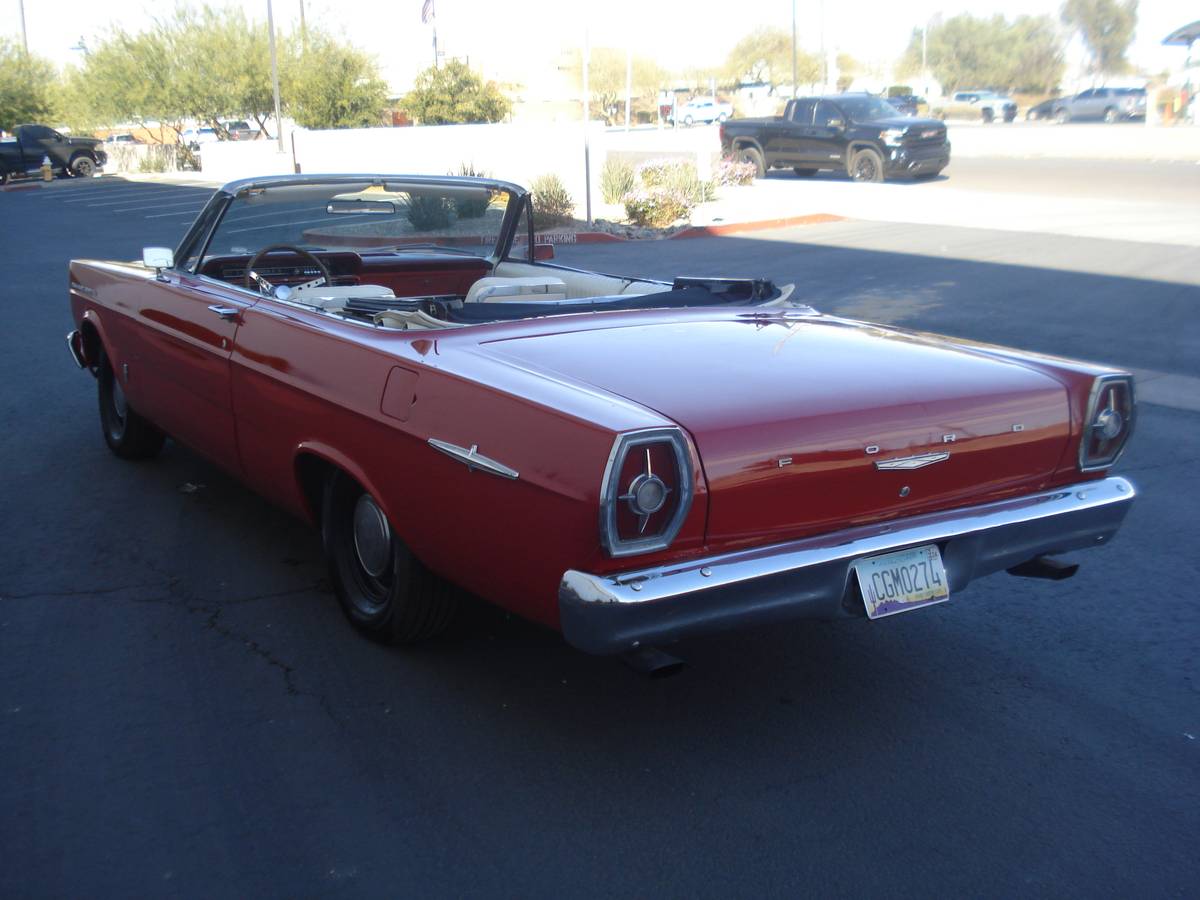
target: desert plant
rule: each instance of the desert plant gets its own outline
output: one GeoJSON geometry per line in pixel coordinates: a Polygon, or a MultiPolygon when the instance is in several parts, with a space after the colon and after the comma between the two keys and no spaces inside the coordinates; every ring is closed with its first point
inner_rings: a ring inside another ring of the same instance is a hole
{"type": "Polygon", "coordinates": [[[715,186],[712,181],[699,178],[695,163],[689,160],[651,160],[638,167],[638,176],[644,186],[649,188],[662,187],[681,193],[689,198],[692,206],[715,199],[715,186]]]}
{"type": "MultiPolygon", "coordinates": [[[[460,219],[482,218],[490,202],[489,195],[485,192],[469,196],[461,197],[454,200],[455,211],[460,219]]],[[[446,174],[468,177],[491,178],[490,173],[483,170],[477,170],[473,163],[463,163],[459,165],[457,173],[452,169],[446,174]]]]}
{"type": "Polygon", "coordinates": [[[603,200],[607,203],[616,204],[621,203],[624,197],[636,187],[637,181],[637,175],[634,168],[630,163],[614,158],[609,158],[605,162],[601,172],[601,192],[603,200]]]}
{"type": "Polygon", "coordinates": [[[635,225],[660,228],[668,226],[681,219],[687,218],[696,203],[685,193],[676,188],[663,186],[638,188],[625,197],[624,204],[627,218],[635,225]]]}
{"type": "Polygon", "coordinates": [[[414,193],[410,195],[407,212],[407,218],[414,228],[419,231],[428,231],[447,227],[450,223],[451,205],[447,198],[439,194],[420,194],[414,193]]]}
{"type": "Polygon", "coordinates": [[[717,185],[725,186],[734,185],[751,185],[755,179],[757,172],[756,166],[752,163],[738,160],[732,157],[725,157],[718,163],[714,176],[714,180],[717,185]]]}
{"type": "Polygon", "coordinates": [[[534,211],[543,224],[556,224],[572,218],[574,211],[574,201],[559,177],[554,174],[545,174],[533,180],[531,187],[534,211]]]}

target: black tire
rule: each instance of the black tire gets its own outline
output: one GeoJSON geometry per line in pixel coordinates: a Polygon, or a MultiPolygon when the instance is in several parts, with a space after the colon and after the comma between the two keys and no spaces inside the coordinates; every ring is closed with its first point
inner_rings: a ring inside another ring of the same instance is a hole
{"type": "Polygon", "coordinates": [[[878,183],[884,181],[884,164],[882,156],[874,148],[864,147],[854,152],[849,159],[847,168],[849,176],[853,181],[878,183]]]}
{"type": "Polygon", "coordinates": [[[102,352],[97,369],[98,397],[100,418],[103,436],[110,450],[117,456],[124,459],[145,459],[154,457],[161,451],[165,438],[162,432],[136,412],[126,401],[123,389],[118,381],[106,354],[102,352]]]}
{"type": "Polygon", "coordinates": [[[1116,109],[1112,107],[1107,107],[1104,112],[1103,120],[1105,123],[1112,124],[1116,122],[1118,118],[1118,114],[1116,109]]]}
{"type": "Polygon", "coordinates": [[[725,122],[728,120],[729,116],[723,112],[718,115],[716,121],[720,124],[725,122]]]}
{"type": "Polygon", "coordinates": [[[794,167],[793,171],[797,177],[806,178],[814,176],[818,170],[809,168],[794,167]]]}
{"type": "Polygon", "coordinates": [[[737,157],[739,161],[752,163],[755,167],[756,171],[755,178],[764,178],[766,174],[766,168],[764,159],[762,153],[756,148],[752,146],[747,146],[737,149],[737,157]]]}
{"type": "Polygon", "coordinates": [[[374,640],[391,645],[424,641],[447,629],[457,608],[456,596],[450,586],[421,563],[395,533],[372,497],[355,480],[337,471],[326,481],[322,507],[322,537],[332,582],[345,615],[357,630],[374,640]],[[365,520],[366,527],[356,527],[357,519],[365,520]]]}
{"type": "Polygon", "coordinates": [[[994,111],[985,107],[981,112],[982,120],[985,124],[991,124],[994,119],[994,111]]]}
{"type": "Polygon", "coordinates": [[[76,177],[85,178],[89,178],[95,175],[97,168],[95,161],[89,156],[81,154],[72,159],[70,163],[70,174],[76,177]]]}
{"type": "Polygon", "coordinates": [[[1058,124],[1068,124],[1071,120],[1071,114],[1066,108],[1061,108],[1055,112],[1055,119],[1058,124]]]}

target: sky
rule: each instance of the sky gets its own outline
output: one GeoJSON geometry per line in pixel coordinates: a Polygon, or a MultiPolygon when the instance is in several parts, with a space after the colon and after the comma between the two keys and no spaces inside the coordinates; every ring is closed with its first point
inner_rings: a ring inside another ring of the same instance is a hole
{"type": "MultiPolygon", "coordinates": [[[[515,73],[533,76],[535,63],[582,43],[586,25],[592,46],[632,47],[635,54],[653,57],[667,70],[718,65],[739,38],[762,24],[791,28],[793,0],[740,0],[735,4],[706,4],[685,0],[434,0],[439,48],[448,55],[467,58],[487,76],[512,79],[515,73]],[[488,66],[509,71],[488,73],[488,66]]],[[[857,0],[795,0],[799,40],[810,51],[820,48],[823,18],[826,49],[842,50],[862,60],[892,61],[901,54],[913,29],[939,12],[946,18],[964,11],[978,16],[1058,13],[1062,0],[906,0],[857,0]]],[[[283,29],[298,21],[302,1],[307,21],[339,34],[377,57],[388,81],[396,91],[407,89],[413,75],[433,62],[431,26],[421,24],[422,0],[274,0],[275,23],[283,29]]],[[[139,30],[172,6],[140,0],[24,0],[28,49],[61,65],[80,59],[79,38],[94,44],[112,23],[131,31],[139,30]]],[[[1178,0],[1141,0],[1132,60],[1156,72],[1181,63],[1184,49],[1162,47],[1161,40],[1170,32],[1200,16],[1200,9],[1178,0]]],[[[20,38],[20,0],[0,0],[0,30],[20,38]]],[[[267,0],[209,0],[212,6],[241,6],[250,17],[265,21],[267,0]]]]}

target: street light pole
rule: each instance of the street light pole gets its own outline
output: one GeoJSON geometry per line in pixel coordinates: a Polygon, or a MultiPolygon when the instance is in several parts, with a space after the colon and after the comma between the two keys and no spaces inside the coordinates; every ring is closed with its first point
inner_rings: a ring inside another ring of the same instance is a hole
{"type": "Polygon", "coordinates": [[[632,74],[632,44],[627,42],[626,67],[625,100],[625,130],[629,132],[631,123],[631,114],[630,110],[631,100],[632,74]]]}
{"type": "Polygon", "coordinates": [[[792,48],[791,52],[792,60],[792,98],[796,99],[798,91],[797,80],[797,29],[796,6],[796,0],[792,0],[792,48]]]}
{"type": "Polygon", "coordinates": [[[277,60],[275,32],[273,21],[273,15],[272,0],[267,0],[270,57],[274,104],[277,132],[278,153],[284,153],[279,83],[277,60]]]}
{"type": "Polygon", "coordinates": [[[25,17],[23,0],[19,0],[20,21],[21,25],[22,44],[25,55],[28,56],[28,46],[27,41],[25,17]]]}

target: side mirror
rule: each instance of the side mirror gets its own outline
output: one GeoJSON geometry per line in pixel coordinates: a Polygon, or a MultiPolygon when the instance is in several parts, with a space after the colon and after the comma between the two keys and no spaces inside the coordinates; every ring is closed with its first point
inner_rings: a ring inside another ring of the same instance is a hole
{"type": "Polygon", "coordinates": [[[155,247],[144,247],[142,259],[144,267],[156,269],[156,277],[163,281],[162,270],[174,267],[173,251],[169,248],[155,247]]]}
{"type": "Polygon", "coordinates": [[[845,124],[844,121],[839,118],[833,118],[828,121],[828,127],[835,128],[843,128],[845,124]]]}
{"type": "Polygon", "coordinates": [[[555,255],[554,245],[549,243],[535,243],[533,255],[534,260],[542,261],[554,259],[555,255]]]}

